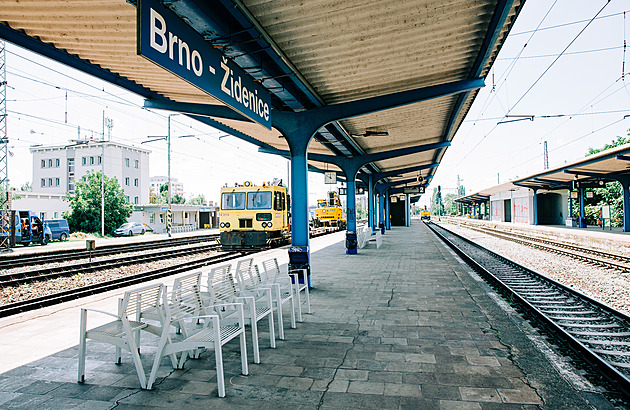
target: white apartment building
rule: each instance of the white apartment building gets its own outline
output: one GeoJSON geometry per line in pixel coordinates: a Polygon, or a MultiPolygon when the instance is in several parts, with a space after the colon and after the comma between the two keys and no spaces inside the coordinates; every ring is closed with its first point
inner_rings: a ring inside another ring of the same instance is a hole
{"type": "Polygon", "coordinates": [[[88,171],[92,170],[96,172],[103,170],[105,175],[110,178],[116,177],[127,198],[128,202],[136,204],[149,204],[149,155],[151,151],[110,141],[85,140],[74,144],[63,146],[31,146],[30,151],[33,155],[33,180],[32,185],[34,190],[41,193],[74,193],[76,181],[84,178],[88,171]]]}
{"type": "MultiPolygon", "coordinates": [[[[158,195],[161,186],[168,181],[168,176],[155,176],[149,178],[149,193],[152,194],[158,195]]],[[[184,197],[183,183],[179,182],[177,178],[171,177],[171,184],[172,196],[177,195],[184,197]]]]}

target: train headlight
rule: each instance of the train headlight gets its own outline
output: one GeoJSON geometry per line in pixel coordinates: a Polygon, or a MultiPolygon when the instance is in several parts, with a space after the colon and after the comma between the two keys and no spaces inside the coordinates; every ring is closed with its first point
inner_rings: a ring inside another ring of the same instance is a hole
{"type": "Polygon", "coordinates": [[[268,222],[267,225],[268,228],[271,228],[272,226],[272,222],[268,222]]]}
{"type": "Polygon", "coordinates": [[[230,227],[230,223],[228,222],[226,222],[225,225],[226,228],[229,228],[230,227]]]}
{"type": "Polygon", "coordinates": [[[262,222],[262,224],[261,224],[263,228],[266,228],[267,226],[267,222],[262,222]]]}
{"type": "Polygon", "coordinates": [[[220,228],[224,228],[225,227],[225,223],[223,222],[220,223],[220,228]]]}

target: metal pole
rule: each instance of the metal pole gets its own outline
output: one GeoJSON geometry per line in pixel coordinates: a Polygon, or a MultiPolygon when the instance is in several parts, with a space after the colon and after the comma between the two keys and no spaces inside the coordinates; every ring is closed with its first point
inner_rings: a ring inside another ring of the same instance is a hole
{"type": "Polygon", "coordinates": [[[104,195],[105,197],[104,170],[104,165],[105,161],[104,154],[104,141],[105,113],[103,109],[103,128],[101,145],[102,149],[101,162],[102,167],[101,172],[102,170],[101,181],[101,236],[105,237],[104,236],[104,221],[105,209],[104,211],[105,204],[105,200],[104,195]]]}
{"type": "Polygon", "coordinates": [[[168,123],[167,144],[168,156],[167,160],[168,164],[168,176],[167,187],[168,191],[167,196],[167,207],[168,211],[167,220],[167,233],[170,238],[171,236],[171,226],[168,222],[168,214],[172,219],[171,204],[171,117],[173,114],[168,115],[168,123]]]}

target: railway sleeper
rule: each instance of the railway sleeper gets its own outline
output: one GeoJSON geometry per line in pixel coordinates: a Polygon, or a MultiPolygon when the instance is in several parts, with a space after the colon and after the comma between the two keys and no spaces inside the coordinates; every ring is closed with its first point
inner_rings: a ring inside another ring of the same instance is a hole
{"type": "Polygon", "coordinates": [[[626,351],[613,350],[593,349],[592,350],[593,352],[598,354],[612,356],[621,357],[625,357],[630,358],[630,352],[626,351]]]}
{"type": "Polygon", "coordinates": [[[571,334],[579,336],[596,337],[621,337],[625,338],[630,337],[630,332],[586,332],[574,331],[570,331],[571,334]]]}
{"type": "Polygon", "coordinates": [[[591,339],[577,338],[577,340],[585,344],[595,345],[614,346],[625,347],[630,348],[630,342],[614,341],[606,339],[600,340],[602,339],[591,339]]]}
{"type": "Polygon", "coordinates": [[[575,318],[563,316],[548,316],[550,319],[558,321],[569,321],[578,322],[582,321],[589,322],[598,322],[602,320],[602,318],[600,317],[583,317],[575,318]]]}
{"type": "Polygon", "coordinates": [[[562,327],[571,328],[580,328],[603,329],[611,329],[618,328],[622,327],[620,325],[616,323],[604,324],[594,324],[574,323],[559,323],[562,327]]]}
{"type": "Polygon", "coordinates": [[[552,310],[548,311],[542,310],[540,310],[544,313],[550,315],[557,315],[564,314],[570,317],[573,316],[587,315],[596,314],[597,312],[591,310],[581,311],[574,311],[552,310]]]}

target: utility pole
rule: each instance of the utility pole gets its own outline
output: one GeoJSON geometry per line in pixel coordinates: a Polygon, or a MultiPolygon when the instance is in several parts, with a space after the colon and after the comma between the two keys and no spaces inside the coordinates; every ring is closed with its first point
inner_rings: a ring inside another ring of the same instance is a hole
{"type": "Polygon", "coordinates": [[[167,197],[167,231],[168,237],[171,237],[172,220],[171,199],[171,116],[176,114],[169,114],[168,117],[167,147],[168,153],[167,157],[168,167],[168,171],[167,190],[168,188],[167,197]]]}
{"type": "Polygon", "coordinates": [[[545,170],[549,169],[549,165],[548,150],[547,141],[544,141],[543,148],[543,152],[544,170],[545,170]]]}
{"type": "Polygon", "coordinates": [[[8,157],[9,155],[8,144],[6,104],[7,97],[6,64],[6,55],[5,51],[6,45],[5,41],[0,41],[0,196],[0,209],[2,212],[0,223],[0,251],[8,251],[10,247],[11,217],[10,213],[11,209],[11,194],[9,190],[8,165],[8,157]]]}

